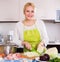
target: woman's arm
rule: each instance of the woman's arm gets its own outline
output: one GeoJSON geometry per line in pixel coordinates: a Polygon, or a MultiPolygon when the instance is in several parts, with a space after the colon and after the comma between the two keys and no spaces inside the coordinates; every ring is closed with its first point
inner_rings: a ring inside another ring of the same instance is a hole
{"type": "Polygon", "coordinates": [[[42,43],[43,41],[43,45],[44,43],[46,47],[47,46],[49,39],[47,34],[46,27],[43,21],[40,20],[39,22],[38,20],[37,27],[39,30],[41,37],[42,42],[41,40],[42,43]]]}
{"type": "Polygon", "coordinates": [[[41,25],[42,23],[42,32],[41,37],[42,35],[42,40],[45,44],[46,47],[49,41],[49,39],[47,33],[46,27],[43,21],[42,21],[41,25]]]}
{"type": "Polygon", "coordinates": [[[22,45],[23,38],[22,40],[21,38],[22,34],[19,33],[22,33],[22,28],[21,30],[22,26],[20,22],[16,24],[14,30],[14,34],[13,41],[11,41],[11,43],[15,43],[15,44],[19,46],[17,47],[21,47],[22,45]]]}

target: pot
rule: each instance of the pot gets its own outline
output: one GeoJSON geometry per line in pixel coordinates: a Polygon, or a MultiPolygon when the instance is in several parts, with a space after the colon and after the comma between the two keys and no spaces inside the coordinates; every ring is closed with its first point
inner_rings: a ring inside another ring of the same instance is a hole
{"type": "Polygon", "coordinates": [[[10,53],[15,53],[16,51],[16,47],[8,45],[7,44],[4,48],[5,54],[8,55],[10,53]]]}
{"type": "Polygon", "coordinates": [[[7,56],[9,53],[15,53],[16,52],[16,48],[19,47],[17,45],[9,42],[8,42],[4,44],[4,51],[7,56]]]}

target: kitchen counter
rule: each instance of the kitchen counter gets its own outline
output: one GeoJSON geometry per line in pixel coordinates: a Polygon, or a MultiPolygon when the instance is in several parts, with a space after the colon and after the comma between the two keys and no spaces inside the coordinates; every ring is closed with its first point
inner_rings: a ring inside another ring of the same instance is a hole
{"type": "MultiPolygon", "coordinates": [[[[23,58],[11,60],[4,59],[0,58],[0,62],[46,62],[48,61],[43,61],[35,60],[28,58],[23,58]]],[[[60,58],[60,52],[58,55],[58,58],[60,58]]]]}
{"type": "Polygon", "coordinates": [[[16,44],[8,42],[9,43],[0,43],[0,46],[18,46],[16,44]]]}
{"type": "MultiPolygon", "coordinates": [[[[7,58],[0,58],[0,62],[33,62],[33,59],[34,58],[30,58],[28,57],[23,55],[23,57],[19,58],[20,56],[15,57],[17,56],[14,54],[14,56],[10,56],[9,59],[10,57],[10,61],[8,58],[7,60],[8,56],[6,56],[7,58]],[[15,58],[11,60],[12,57],[13,57],[15,58]],[[17,59],[17,57],[18,57],[18,58],[17,59]]],[[[35,62],[36,62],[36,60],[34,61],[35,62]]],[[[19,54],[18,52],[17,54],[19,54]]]]}

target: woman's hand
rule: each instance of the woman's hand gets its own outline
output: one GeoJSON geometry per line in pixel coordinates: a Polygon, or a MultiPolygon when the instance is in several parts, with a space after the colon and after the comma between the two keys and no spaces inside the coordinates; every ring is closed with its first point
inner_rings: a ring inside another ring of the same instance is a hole
{"type": "Polygon", "coordinates": [[[38,46],[38,47],[41,46],[45,47],[45,43],[42,41],[41,41],[38,46]]]}
{"type": "Polygon", "coordinates": [[[41,47],[45,48],[45,45],[43,41],[41,41],[38,46],[37,49],[41,47]]]}
{"type": "Polygon", "coordinates": [[[24,45],[27,49],[31,50],[31,46],[28,42],[24,41],[23,41],[22,45],[24,45]]]}
{"type": "Polygon", "coordinates": [[[45,50],[46,52],[46,49],[45,45],[43,41],[41,41],[38,46],[37,49],[37,50],[40,54],[44,52],[45,50]]]}

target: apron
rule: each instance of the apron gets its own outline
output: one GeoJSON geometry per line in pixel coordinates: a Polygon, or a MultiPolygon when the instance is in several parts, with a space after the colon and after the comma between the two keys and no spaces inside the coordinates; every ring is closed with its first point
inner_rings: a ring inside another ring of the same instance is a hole
{"type": "Polygon", "coordinates": [[[37,47],[41,40],[41,37],[39,32],[37,28],[32,28],[34,29],[24,30],[24,41],[29,42],[32,47],[32,48],[33,49],[29,50],[28,49],[24,47],[24,52],[30,51],[32,52],[33,51],[37,51],[37,47]]]}

